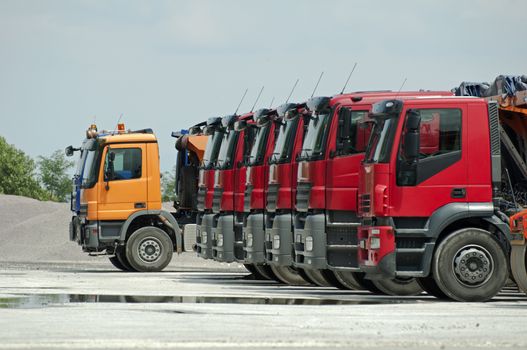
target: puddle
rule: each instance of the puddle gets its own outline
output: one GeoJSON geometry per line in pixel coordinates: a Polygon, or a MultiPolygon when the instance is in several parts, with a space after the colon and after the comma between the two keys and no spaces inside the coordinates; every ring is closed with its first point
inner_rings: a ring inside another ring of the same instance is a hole
{"type": "Polygon", "coordinates": [[[257,304],[280,305],[369,305],[384,304],[407,303],[415,303],[416,301],[411,299],[405,300],[400,299],[396,300],[392,299],[364,300],[345,300],[321,298],[304,298],[262,297],[235,297],[213,296],[145,296],[123,295],[102,295],[80,294],[11,294],[4,297],[0,297],[0,308],[20,309],[29,308],[40,308],[55,305],[74,303],[176,303],[211,304],[257,304]]]}

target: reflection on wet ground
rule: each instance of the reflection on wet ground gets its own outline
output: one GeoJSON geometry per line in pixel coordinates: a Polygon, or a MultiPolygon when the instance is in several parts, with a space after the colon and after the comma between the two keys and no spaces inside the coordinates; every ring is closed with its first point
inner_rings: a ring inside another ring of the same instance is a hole
{"type": "Polygon", "coordinates": [[[103,295],[81,294],[11,294],[0,298],[0,308],[40,308],[55,305],[74,303],[183,303],[206,304],[257,304],[280,305],[372,305],[381,304],[414,303],[418,301],[411,299],[348,300],[344,300],[321,298],[299,298],[267,297],[244,297],[222,296],[145,296],[123,295],[103,295]]]}

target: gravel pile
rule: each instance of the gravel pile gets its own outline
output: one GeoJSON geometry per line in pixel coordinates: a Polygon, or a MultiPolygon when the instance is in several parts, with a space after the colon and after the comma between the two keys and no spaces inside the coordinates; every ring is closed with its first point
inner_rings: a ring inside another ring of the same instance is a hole
{"type": "MultiPolygon", "coordinates": [[[[113,268],[109,262],[107,256],[92,257],[82,251],[81,247],[74,242],[69,241],[69,224],[71,217],[69,203],[44,202],[24,197],[0,194],[0,262],[40,263],[49,262],[55,262],[60,263],[64,262],[85,264],[89,263],[104,264],[113,268]]],[[[198,258],[194,253],[184,253],[178,256],[175,252],[172,262],[166,270],[174,270],[180,268],[224,270],[246,272],[242,265],[236,264],[224,264],[198,258]]],[[[163,207],[167,210],[173,210],[170,203],[164,203],[163,207]]]]}
{"type": "Polygon", "coordinates": [[[0,261],[19,261],[28,262],[51,261],[76,261],[90,259],[75,243],[69,241],[68,234],[69,223],[71,216],[68,203],[43,202],[29,198],[9,195],[0,195],[0,261]]]}

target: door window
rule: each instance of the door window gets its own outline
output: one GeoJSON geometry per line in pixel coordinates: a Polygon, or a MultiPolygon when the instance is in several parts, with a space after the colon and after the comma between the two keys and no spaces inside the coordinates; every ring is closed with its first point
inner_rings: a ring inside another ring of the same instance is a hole
{"type": "Polygon", "coordinates": [[[126,180],[140,178],[142,175],[142,153],[140,148],[110,148],[106,155],[104,172],[105,176],[105,181],[126,180]],[[111,153],[115,154],[113,162],[109,162],[109,154],[111,153]],[[110,169],[113,165],[113,171],[110,169]]]}
{"type": "Polygon", "coordinates": [[[409,161],[405,156],[405,137],[407,132],[411,132],[406,125],[406,118],[404,130],[401,136],[401,141],[399,149],[397,184],[401,186],[413,186],[422,182],[440,172],[455,163],[461,159],[462,129],[462,119],[461,110],[457,109],[414,109],[413,112],[417,112],[420,116],[419,133],[418,157],[409,161]]]}
{"type": "Polygon", "coordinates": [[[343,107],[339,117],[340,119],[338,128],[345,128],[348,130],[340,130],[337,134],[337,147],[338,155],[345,155],[361,153],[365,152],[371,132],[372,127],[372,123],[366,122],[368,115],[368,111],[356,111],[347,109],[345,112],[343,107]]]}

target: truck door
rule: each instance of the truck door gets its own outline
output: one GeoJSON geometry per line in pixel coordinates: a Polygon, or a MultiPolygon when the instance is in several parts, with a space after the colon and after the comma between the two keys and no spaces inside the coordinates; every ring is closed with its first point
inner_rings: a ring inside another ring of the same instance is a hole
{"type": "Polygon", "coordinates": [[[453,202],[467,202],[467,146],[466,137],[467,129],[466,124],[467,120],[466,109],[463,105],[457,105],[447,109],[444,105],[436,107],[431,106],[424,108],[411,108],[402,113],[403,119],[403,128],[397,149],[392,156],[392,161],[395,160],[395,167],[391,167],[397,173],[392,178],[391,193],[388,193],[392,208],[391,216],[409,216],[408,212],[414,217],[428,217],[440,207],[453,202]],[[405,146],[406,133],[412,132],[409,128],[413,128],[413,132],[419,131],[419,152],[415,160],[409,162],[405,153],[405,146]],[[416,113],[421,121],[409,127],[408,123],[410,113],[416,113]]]}
{"type": "Polygon", "coordinates": [[[125,220],[133,213],[137,211],[147,209],[147,153],[145,144],[114,144],[105,147],[102,158],[99,179],[99,191],[98,208],[99,220],[125,220]]]}
{"type": "Polygon", "coordinates": [[[327,162],[326,204],[329,211],[351,211],[355,213],[357,209],[358,173],[371,130],[371,124],[363,122],[368,114],[368,110],[352,110],[348,107],[341,107],[338,111],[338,120],[336,124],[336,130],[331,132],[335,136],[334,145],[329,146],[330,152],[330,156],[327,162]]]}

